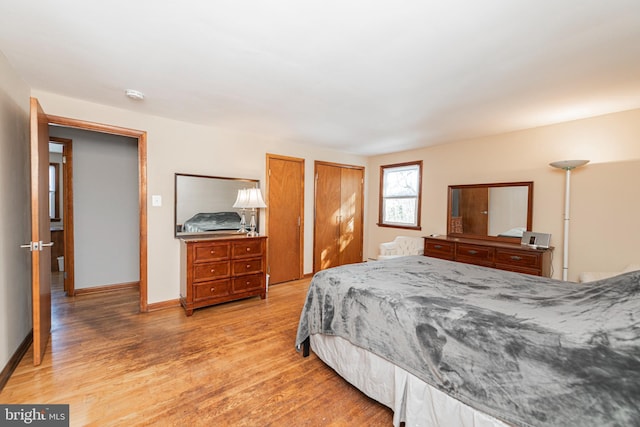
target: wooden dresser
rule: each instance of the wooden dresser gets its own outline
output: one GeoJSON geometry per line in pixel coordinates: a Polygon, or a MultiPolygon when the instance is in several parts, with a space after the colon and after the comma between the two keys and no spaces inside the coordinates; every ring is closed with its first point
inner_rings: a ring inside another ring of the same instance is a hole
{"type": "Polygon", "coordinates": [[[515,243],[496,241],[440,236],[436,237],[426,236],[424,240],[424,255],[443,259],[528,274],[551,277],[551,264],[553,248],[543,249],[535,249],[515,243]]]}
{"type": "Polygon", "coordinates": [[[194,309],[234,300],[255,296],[266,297],[266,236],[253,237],[238,236],[234,237],[199,239],[181,239],[181,276],[180,301],[188,316],[192,315],[194,309]]]}

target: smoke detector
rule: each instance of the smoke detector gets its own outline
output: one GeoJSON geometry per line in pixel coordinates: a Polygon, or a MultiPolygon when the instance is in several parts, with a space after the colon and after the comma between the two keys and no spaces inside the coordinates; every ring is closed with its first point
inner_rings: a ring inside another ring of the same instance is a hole
{"type": "Polygon", "coordinates": [[[140,101],[144,99],[144,95],[142,92],[135,90],[131,89],[127,89],[124,94],[131,99],[138,101],[140,101]]]}

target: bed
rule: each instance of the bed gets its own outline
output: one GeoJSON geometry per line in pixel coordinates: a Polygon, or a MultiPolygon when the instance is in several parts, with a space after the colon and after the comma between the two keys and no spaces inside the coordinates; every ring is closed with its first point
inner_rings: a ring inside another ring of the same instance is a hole
{"type": "Polygon", "coordinates": [[[211,231],[234,230],[238,230],[241,226],[241,216],[236,212],[214,212],[210,213],[198,213],[193,216],[183,223],[182,232],[204,232],[211,231]]]}
{"type": "Polygon", "coordinates": [[[420,256],[409,257],[339,267],[318,272],[312,279],[298,326],[296,349],[304,351],[310,347],[321,359],[358,388],[394,411],[394,425],[506,426],[640,426],[640,271],[586,284],[578,284],[420,256]]]}

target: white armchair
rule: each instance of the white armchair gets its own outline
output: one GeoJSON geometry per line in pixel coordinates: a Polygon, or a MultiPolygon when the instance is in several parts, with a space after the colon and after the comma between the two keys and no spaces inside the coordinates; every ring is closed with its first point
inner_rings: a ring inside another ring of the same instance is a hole
{"type": "Polygon", "coordinates": [[[584,272],[580,273],[579,278],[579,282],[584,283],[603,279],[608,278],[625,273],[633,271],[640,270],[640,264],[630,264],[625,267],[622,271],[614,272],[584,272]]]}
{"type": "Polygon", "coordinates": [[[415,255],[422,255],[424,252],[424,239],[421,237],[398,236],[392,241],[379,244],[379,251],[378,260],[388,259],[402,256],[415,255]]]}

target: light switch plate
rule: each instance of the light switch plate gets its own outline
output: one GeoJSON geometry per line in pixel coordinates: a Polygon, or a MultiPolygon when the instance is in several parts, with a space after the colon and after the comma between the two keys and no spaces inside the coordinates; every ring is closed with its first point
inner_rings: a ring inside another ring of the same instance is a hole
{"type": "Polygon", "coordinates": [[[152,195],[152,206],[155,207],[161,207],[162,205],[162,199],[161,195],[152,195]]]}

